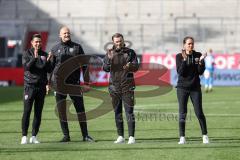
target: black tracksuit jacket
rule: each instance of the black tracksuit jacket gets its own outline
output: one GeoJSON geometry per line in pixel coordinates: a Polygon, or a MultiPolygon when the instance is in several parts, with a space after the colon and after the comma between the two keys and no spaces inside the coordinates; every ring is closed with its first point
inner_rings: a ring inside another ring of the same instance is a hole
{"type": "Polygon", "coordinates": [[[192,51],[194,52],[190,55],[188,55],[186,61],[184,61],[181,53],[177,54],[176,57],[176,65],[178,76],[177,88],[188,89],[192,90],[193,89],[197,89],[201,87],[200,83],[200,79],[199,76],[202,75],[205,69],[205,64],[203,59],[200,63],[199,60],[202,54],[200,52],[192,51]]]}
{"type": "MultiPolygon", "coordinates": [[[[62,74],[60,73],[58,73],[59,67],[65,62],[71,58],[72,58],[79,55],[83,55],[85,54],[80,44],[71,41],[71,40],[67,42],[65,42],[65,43],[61,41],[54,46],[51,50],[51,51],[54,56],[53,55],[53,60],[51,61],[51,65],[53,69],[53,72],[51,78],[51,82],[54,84],[52,85],[56,85],[58,78],[58,74],[62,74]]],[[[67,77],[66,82],[67,84],[71,84],[75,85],[80,84],[80,78],[81,70],[80,70],[82,67],[84,78],[84,82],[89,83],[89,75],[88,70],[86,65],[85,65],[80,68],[80,67],[74,71],[67,77]]]]}
{"type": "Polygon", "coordinates": [[[107,72],[110,72],[109,86],[109,90],[110,92],[114,92],[123,93],[132,90],[134,90],[135,86],[134,77],[133,72],[136,72],[138,70],[139,66],[136,54],[133,50],[126,47],[125,47],[120,50],[113,49],[111,50],[113,53],[113,59],[109,59],[107,55],[107,53],[104,59],[103,70],[107,72]],[[123,67],[123,66],[127,64],[129,62],[130,62],[130,66],[128,70],[124,70],[123,67]]]}
{"type": "Polygon", "coordinates": [[[47,73],[50,73],[51,71],[51,66],[49,62],[47,62],[47,53],[41,50],[38,51],[38,56],[36,59],[34,56],[34,48],[33,48],[26,50],[23,54],[22,60],[24,71],[24,85],[31,85],[42,86],[47,84],[48,82],[47,77],[47,73]]]}

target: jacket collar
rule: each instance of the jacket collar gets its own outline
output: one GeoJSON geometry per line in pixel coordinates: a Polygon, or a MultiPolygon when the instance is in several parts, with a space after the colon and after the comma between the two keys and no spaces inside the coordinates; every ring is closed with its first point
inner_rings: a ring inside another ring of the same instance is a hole
{"type": "MultiPolygon", "coordinates": [[[[36,50],[32,47],[31,49],[30,47],[30,52],[33,56],[34,54],[34,50],[36,50]]],[[[42,50],[40,49],[39,48],[38,53],[41,53],[42,50]]]]}
{"type": "Polygon", "coordinates": [[[73,42],[70,40],[66,42],[63,42],[61,39],[60,42],[62,45],[68,46],[73,42]]]}

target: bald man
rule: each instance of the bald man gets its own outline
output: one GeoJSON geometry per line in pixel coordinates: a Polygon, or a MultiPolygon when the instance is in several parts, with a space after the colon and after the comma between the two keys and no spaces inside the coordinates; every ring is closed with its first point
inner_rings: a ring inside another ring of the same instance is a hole
{"type": "MultiPolygon", "coordinates": [[[[63,77],[67,79],[61,79],[61,77],[57,76],[59,68],[62,65],[69,59],[80,55],[84,55],[85,54],[80,44],[71,41],[71,35],[70,30],[68,27],[64,26],[60,28],[59,33],[60,40],[51,50],[50,54],[52,55],[51,59],[53,70],[53,72],[51,78],[52,85],[54,85],[58,88],[59,86],[56,85],[65,85],[57,82],[58,79],[62,82],[73,85],[80,85],[80,75],[82,69],[84,77],[84,81],[86,85],[84,87],[89,89],[91,87],[87,86],[89,83],[89,74],[87,68],[87,66],[83,66],[71,73],[68,77],[63,77]]],[[[66,142],[70,141],[70,137],[68,125],[68,121],[66,111],[67,111],[66,106],[66,101],[67,95],[65,92],[64,94],[57,91],[56,90],[55,95],[58,110],[61,128],[64,136],[63,137],[60,142],[66,142]]],[[[94,141],[88,134],[88,133],[85,110],[84,106],[83,97],[82,95],[74,95],[70,93],[68,93],[74,105],[75,109],[77,113],[80,126],[83,138],[83,141],[93,142],[94,141]]]]}

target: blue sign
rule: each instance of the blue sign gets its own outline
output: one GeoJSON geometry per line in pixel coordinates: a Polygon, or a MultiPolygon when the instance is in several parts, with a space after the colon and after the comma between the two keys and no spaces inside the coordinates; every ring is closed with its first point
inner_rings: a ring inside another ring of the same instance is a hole
{"type": "MultiPolygon", "coordinates": [[[[215,69],[213,75],[213,85],[216,86],[240,86],[240,70],[234,69],[215,69]]],[[[176,86],[178,77],[176,70],[177,69],[172,69],[171,72],[171,81],[170,83],[174,86],[176,86]]],[[[201,80],[201,85],[204,85],[204,77],[202,76],[200,76],[201,80]]]]}

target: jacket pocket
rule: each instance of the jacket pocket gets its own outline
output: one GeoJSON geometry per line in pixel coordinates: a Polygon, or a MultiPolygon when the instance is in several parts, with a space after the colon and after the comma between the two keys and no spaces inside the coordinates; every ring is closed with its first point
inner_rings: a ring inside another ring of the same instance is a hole
{"type": "Polygon", "coordinates": [[[28,83],[37,83],[39,78],[37,75],[32,74],[28,71],[27,71],[25,72],[24,73],[24,81],[28,83]]]}

